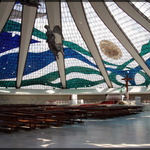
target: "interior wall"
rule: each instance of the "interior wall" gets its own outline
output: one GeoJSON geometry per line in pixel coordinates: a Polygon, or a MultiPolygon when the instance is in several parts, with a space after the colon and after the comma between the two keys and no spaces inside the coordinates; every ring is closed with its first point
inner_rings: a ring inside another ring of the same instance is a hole
{"type": "Polygon", "coordinates": [[[136,96],[137,96],[141,97],[141,101],[149,101],[150,99],[150,94],[130,94],[129,97],[131,100],[134,100],[136,96]]]}
{"type": "Polygon", "coordinates": [[[69,100],[68,95],[0,95],[0,104],[47,104],[48,101],[63,100],[68,100],[68,98],[69,100]]]}
{"type": "MultiPolygon", "coordinates": [[[[48,101],[53,101],[57,100],[62,101],[68,101],[72,98],[71,97],[70,95],[0,95],[0,104],[47,104],[48,101]]],[[[84,101],[84,103],[95,103],[99,102],[103,100],[105,100],[106,95],[95,95],[89,94],[91,95],[78,95],[78,99],[83,99],[84,101]]],[[[136,96],[140,96],[142,101],[145,100],[150,100],[150,94],[130,94],[129,96],[131,100],[134,100],[136,96]]]]}
{"type": "Polygon", "coordinates": [[[78,95],[78,99],[83,99],[85,103],[97,103],[102,101],[105,100],[106,96],[107,95],[78,95]]]}

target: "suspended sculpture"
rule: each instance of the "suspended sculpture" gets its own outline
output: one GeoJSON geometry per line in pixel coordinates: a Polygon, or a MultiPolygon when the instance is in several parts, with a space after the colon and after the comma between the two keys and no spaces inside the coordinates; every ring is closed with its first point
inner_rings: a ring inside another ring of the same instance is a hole
{"type": "Polygon", "coordinates": [[[61,31],[61,29],[58,25],[54,26],[53,30],[51,30],[49,25],[46,25],[44,26],[46,30],[47,29],[46,35],[47,37],[46,43],[47,42],[50,49],[53,54],[59,59],[59,57],[58,53],[61,52],[64,56],[63,50],[62,43],[56,43],[56,41],[55,37],[56,39],[55,35],[56,37],[55,33],[57,33],[59,37],[60,35],[63,41],[62,29],[61,31]]]}
{"type": "Polygon", "coordinates": [[[22,5],[26,5],[36,7],[38,8],[39,4],[40,6],[42,5],[38,3],[38,0],[18,0],[18,3],[19,1],[22,5]]]}
{"type": "Polygon", "coordinates": [[[117,47],[114,43],[107,40],[102,40],[100,43],[100,47],[102,52],[108,57],[116,60],[121,58],[122,57],[122,53],[120,49],[119,50],[118,45],[117,47]]]}

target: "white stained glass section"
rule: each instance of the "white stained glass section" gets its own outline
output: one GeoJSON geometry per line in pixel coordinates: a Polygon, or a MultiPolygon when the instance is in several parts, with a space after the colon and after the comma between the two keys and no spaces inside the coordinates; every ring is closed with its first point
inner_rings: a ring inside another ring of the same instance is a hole
{"type": "Polygon", "coordinates": [[[69,9],[68,6],[68,5],[65,0],[63,0],[61,3],[61,9],[62,25],[62,30],[65,42],[66,41],[71,41],[77,44],[86,50],[88,50],[88,49],[79,32],[75,24],[69,9]]]}
{"type": "Polygon", "coordinates": [[[149,20],[150,18],[150,2],[146,2],[145,0],[139,0],[141,1],[137,0],[132,1],[134,0],[131,1],[132,5],[134,5],[135,8],[141,13],[142,13],[142,15],[146,16],[149,20]]]}
{"type": "MultiPolygon", "coordinates": [[[[142,45],[147,44],[150,39],[150,33],[139,24],[135,21],[122,10],[113,2],[106,2],[106,4],[110,12],[121,28],[127,36],[139,53],[141,52],[142,45]]],[[[146,59],[143,55],[143,58],[146,62],[146,59]]]]}
{"type": "Polygon", "coordinates": [[[14,6],[14,7],[9,19],[17,22],[21,23],[22,19],[22,13],[23,7],[20,3],[16,3],[14,6]]]}
{"type": "MultiPolygon", "coordinates": [[[[30,86],[24,86],[20,88],[22,89],[53,89],[53,87],[44,85],[32,85],[30,86]]],[[[56,87],[55,89],[57,89],[56,87]]]]}
{"type": "MultiPolygon", "coordinates": [[[[61,4],[62,29],[64,38],[65,42],[66,41],[72,42],[78,45],[84,49],[84,51],[88,51],[89,52],[87,47],[79,31],[78,30],[72,17],[70,11],[66,2],[64,0],[61,4]]],[[[79,50],[74,49],[74,53],[71,55],[66,49],[65,54],[65,66],[67,70],[67,68],[76,67],[88,68],[98,71],[97,67],[94,60],[91,56],[90,54],[89,56],[82,54],[84,53],[77,51],[79,50]]],[[[68,82],[73,79],[85,79],[86,76],[86,80],[92,82],[94,78],[94,81],[98,81],[103,80],[103,78],[102,76],[97,74],[93,74],[87,73],[87,74],[79,72],[76,69],[76,71],[72,73],[66,74],[66,78],[68,82]]],[[[94,87],[98,87],[102,86],[106,87],[108,86],[104,83],[100,83],[102,84],[98,84],[95,86],[94,87]]],[[[89,85],[90,89],[91,88],[94,86],[89,85]]],[[[88,88],[86,87],[88,86],[84,87],[82,88],[88,88]]]]}
{"type": "Polygon", "coordinates": [[[145,82],[145,79],[142,75],[137,73],[135,77],[135,81],[137,85],[139,85],[145,82]],[[140,81],[139,79],[140,77],[140,81]]]}

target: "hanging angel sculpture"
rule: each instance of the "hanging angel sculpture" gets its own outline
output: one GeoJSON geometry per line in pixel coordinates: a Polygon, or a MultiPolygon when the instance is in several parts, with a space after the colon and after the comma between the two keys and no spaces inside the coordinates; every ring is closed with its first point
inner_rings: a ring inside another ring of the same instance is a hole
{"type": "Polygon", "coordinates": [[[53,30],[50,30],[50,29],[49,25],[45,25],[45,27],[44,25],[45,29],[47,29],[46,35],[47,37],[46,43],[47,42],[50,49],[53,54],[59,59],[58,53],[61,52],[64,56],[63,50],[62,43],[56,43],[55,38],[55,34],[54,33],[60,34],[58,35],[61,36],[62,40],[63,40],[62,30],[61,29],[58,25],[54,26],[53,30]]]}
{"type": "Polygon", "coordinates": [[[26,5],[36,7],[38,8],[38,6],[42,6],[40,5],[42,4],[38,3],[38,0],[18,0],[18,3],[19,1],[22,5],[26,5]]]}

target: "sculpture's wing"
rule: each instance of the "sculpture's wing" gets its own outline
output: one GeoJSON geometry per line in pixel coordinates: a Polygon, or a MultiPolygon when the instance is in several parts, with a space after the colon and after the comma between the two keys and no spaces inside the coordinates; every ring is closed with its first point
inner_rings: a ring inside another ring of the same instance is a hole
{"type": "Polygon", "coordinates": [[[62,30],[57,24],[55,27],[54,25],[53,32],[54,33],[58,33],[62,38],[63,39],[64,39],[62,34],[62,30]]]}

